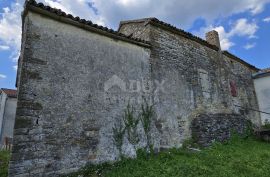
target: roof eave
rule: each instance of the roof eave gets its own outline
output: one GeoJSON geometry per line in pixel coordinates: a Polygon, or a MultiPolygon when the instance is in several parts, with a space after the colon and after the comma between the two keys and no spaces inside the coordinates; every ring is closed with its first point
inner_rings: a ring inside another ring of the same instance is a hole
{"type": "Polygon", "coordinates": [[[253,79],[256,79],[270,76],[270,71],[264,71],[262,70],[258,72],[254,74],[253,74],[252,78],[253,76],[253,79]]]}
{"type": "MultiPolygon", "coordinates": [[[[171,31],[184,37],[199,43],[212,49],[216,51],[217,51],[221,50],[217,47],[208,43],[208,42],[185,31],[172,26],[167,26],[170,25],[155,18],[151,17],[149,18],[145,18],[133,20],[121,21],[119,27],[118,31],[119,31],[122,25],[132,23],[142,23],[154,25],[158,27],[162,28],[166,30],[171,31]]],[[[227,51],[222,51],[223,54],[246,66],[256,72],[260,70],[254,66],[248,63],[236,56],[227,51]]]]}
{"type": "Polygon", "coordinates": [[[151,46],[152,45],[143,42],[137,41],[133,39],[127,38],[126,36],[122,36],[117,34],[110,33],[105,31],[88,25],[63,16],[60,16],[56,14],[32,5],[26,3],[25,8],[23,12],[23,22],[24,20],[24,19],[27,15],[29,11],[43,15],[51,18],[71,25],[76,26],[83,29],[93,32],[109,37],[131,43],[144,47],[150,48],[151,46]]]}
{"type": "Polygon", "coordinates": [[[246,66],[251,69],[252,69],[256,72],[260,71],[260,69],[250,64],[236,56],[231,53],[227,51],[223,51],[222,53],[228,57],[233,59],[238,62],[246,66]]]}
{"type": "Polygon", "coordinates": [[[198,37],[196,37],[193,35],[191,36],[187,34],[189,32],[182,32],[182,30],[178,29],[179,28],[175,29],[173,28],[159,23],[152,20],[153,21],[149,21],[149,24],[155,25],[156,26],[167,30],[180,35],[184,37],[199,43],[212,49],[216,51],[219,51],[219,48],[215,46],[210,44],[206,41],[198,37]]]}

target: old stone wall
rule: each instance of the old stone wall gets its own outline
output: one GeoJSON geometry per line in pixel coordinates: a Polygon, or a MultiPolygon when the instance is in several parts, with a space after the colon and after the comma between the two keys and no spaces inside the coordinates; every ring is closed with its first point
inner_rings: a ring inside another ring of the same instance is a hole
{"type": "MultiPolygon", "coordinates": [[[[77,170],[88,162],[97,163],[119,159],[119,153],[114,143],[112,128],[120,121],[125,108],[129,101],[136,106],[138,99],[147,94],[139,88],[140,82],[149,78],[149,63],[150,49],[104,36],[50,19],[35,13],[29,12],[24,20],[24,31],[23,52],[21,58],[17,113],[16,117],[14,143],[9,173],[10,176],[55,176],[77,170]]],[[[134,157],[135,148],[126,140],[123,145],[123,153],[134,157]]]]}
{"type": "Polygon", "coordinates": [[[261,124],[261,120],[259,112],[251,110],[259,110],[255,88],[253,82],[252,75],[254,72],[253,70],[240,63],[235,61],[231,58],[225,55],[223,55],[224,65],[225,71],[224,69],[224,74],[227,75],[227,88],[229,88],[230,95],[232,95],[231,90],[232,92],[231,83],[235,84],[236,90],[236,95],[231,97],[231,107],[230,109],[235,113],[243,115],[255,125],[258,126],[262,125],[261,124]]]}
{"type": "MultiPolygon", "coordinates": [[[[165,147],[180,146],[183,141],[191,136],[191,132],[190,127],[191,121],[199,115],[214,115],[237,114],[246,118],[256,125],[260,126],[260,117],[258,113],[249,109],[258,109],[254,87],[252,83],[252,74],[254,70],[247,66],[226,55],[221,51],[211,48],[187,37],[181,33],[158,24],[148,24],[140,22],[137,29],[133,25],[139,22],[135,22],[123,23],[119,31],[125,34],[131,35],[132,29],[134,34],[138,34],[151,43],[153,47],[151,51],[151,69],[152,79],[156,79],[164,82],[164,93],[153,93],[157,110],[157,123],[161,133],[160,143],[160,147],[165,147]],[[150,29],[147,31],[141,29],[141,24],[144,24],[145,28],[150,29]],[[133,31],[138,29],[139,32],[133,31]]],[[[226,119],[226,115],[225,117],[216,123],[221,124],[226,119]]],[[[208,116],[211,122],[212,116],[208,116]]]]}
{"type": "Polygon", "coordinates": [[[194,143],[197,143],[202,146],[209,146],[214,142],[224,142],[230,138],[233,134],[243,135],[246,136],[249,132],[251,127],[250,123],[244,116],[237,114],[201,114],[193,120],[191,125],[192,135],[194,143]]]}
{"type": "Polygon", "coordinates": [[[121,33],[125,34],[125,35],[134,37],[145,40],[146,41],[150,41],[150,32],[151,26],[149,25],[147,25],[147,20],[143,21],[134,23],[127,23],[120,24],[118,31],[121,33]]]}

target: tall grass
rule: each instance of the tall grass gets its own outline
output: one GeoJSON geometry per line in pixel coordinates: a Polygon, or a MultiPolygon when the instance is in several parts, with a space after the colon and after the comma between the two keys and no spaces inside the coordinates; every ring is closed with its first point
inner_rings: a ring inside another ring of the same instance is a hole
{"type": "Polygon", "coordinates": [[[81,175],[85,177],[103,176],[114,177],[155,177],[159,176],[166,177],[187,177],[191,176],[194,177],[201,176],[224,177],[222,176],[237,177],[266,177],[270,176],[270,144],[250,138],[243,139],[235,137],[223,144],[217,143],[213,144],[210,148],[206,148],[199,152],[192,152],[187,149],[182,148],[180,149],[172,149],[166,152],[162,152],[158,155],[152,154],[149,156],[143,151],[138,152],[138,159],[124,159],[121,161],[111,164],[107,163],[96,166],[89,166],[84,168],[78,172],[68,176],[76,176],[81,175]]]}

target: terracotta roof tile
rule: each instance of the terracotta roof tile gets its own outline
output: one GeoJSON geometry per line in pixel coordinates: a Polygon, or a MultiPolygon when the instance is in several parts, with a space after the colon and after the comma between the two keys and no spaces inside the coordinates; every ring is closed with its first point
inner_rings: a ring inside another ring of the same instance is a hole
{"type": "Polygon", "coordinates": [[[15,97],[16,99],[17,95],[17,90],[2,88],[1,87],[1,91],[2,91],[8,95],[10,97],[15,97]]]}

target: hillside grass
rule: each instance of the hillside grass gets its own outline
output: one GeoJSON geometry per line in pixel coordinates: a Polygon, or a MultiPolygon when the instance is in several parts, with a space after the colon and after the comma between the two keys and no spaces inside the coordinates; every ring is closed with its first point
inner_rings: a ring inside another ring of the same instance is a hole
{"type": "Polygon", "coordinates": [[[0,150],[0,177],[7,177],[8,175],[8,167],[10,156],[10,151],[0,150]]]}
{"type": "MultiPolygon", "coordinates": [[[[79,175],[85,177],[96,177],[100,176],[109,177],[157,177],[155,176],[164,177],[191,177],[204,176],[221,177],[225,176],[232,177],[266,177],[270,176],[270,144],[265,142],[260,141],[253,138],[242,139],[237,137],[235,137],[225,144],[215,143],[212,147],[206,148],[199,152],[192,152],[189,150],[184,148],[178,149],[172,149],[168,151],[159,153],[158,155],[152,154],[147,154],[143,151],[138,151],[138,159],[124,159],[113,164],[108,163],[95,166],[88,166],[75,173],[67,175],[71,177],[78,177],[79,175]]],[[[0,177],[7,177],[8,163],[10,157],[10,151],[0,151],[0,177]]]]}
{"type": "Polygon", "coordinates": [[[124,159],[113,164],[108,163],[96,166],[88,166],[75,173],[68,175],[69,176],[76,177],[79,175],[85,177],[95,177],[99,176],[110,177],[188,177],[206,176],[219,177],[265,177],[270,176],[270,144],[265,142],[260,141],[253,138],[242,139],[237,137],[235,137],[223,144],[217,143],[213,144],[210,148],[206,148],[199,152],[192,152],[189,150],[183,148],[179,149],[172,149],[166,152],[162,152],[157,155],[152,154],[148,155],[142,151],[140,151],[137,159],[124,159]]]}

